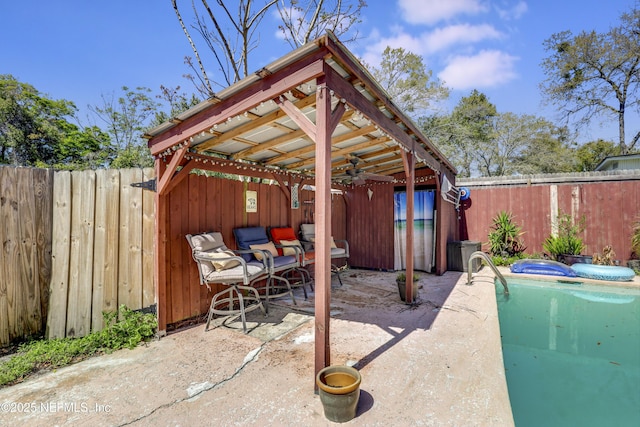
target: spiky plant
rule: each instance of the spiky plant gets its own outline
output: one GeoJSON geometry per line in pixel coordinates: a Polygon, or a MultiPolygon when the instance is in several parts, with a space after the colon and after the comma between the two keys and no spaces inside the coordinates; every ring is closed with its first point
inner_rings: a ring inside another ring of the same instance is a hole
{"type": "Polygon", "coordinates": [[[488,235],[491,254],[495,256],[505,256],[512,257],[521,254],[526,248],[524,245],[521,237],[523,233],[521,227],[514,223],[512,214],[502,210],[492,221],[493,223],[489,235],[488,235]]]}

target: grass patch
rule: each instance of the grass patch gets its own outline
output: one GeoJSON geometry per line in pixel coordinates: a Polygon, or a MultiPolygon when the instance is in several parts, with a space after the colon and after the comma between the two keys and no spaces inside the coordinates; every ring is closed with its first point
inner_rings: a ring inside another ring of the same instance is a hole
{"type": "Polygon", "coordinates": [[[156,315],[133,311],[122,305],[117,312],[104,312],[105,328],[80,338],[68,338],[45,340],[35,340],[20,345],[16,353],[7,361],[0,364],[0,386],[11,385],[22,381],[29,376],[39,371],[61,367],[96,355],[108,353],[124,348],[134,349],[140,342],[149,340],[154,337],[157,325],[156,315]]]}

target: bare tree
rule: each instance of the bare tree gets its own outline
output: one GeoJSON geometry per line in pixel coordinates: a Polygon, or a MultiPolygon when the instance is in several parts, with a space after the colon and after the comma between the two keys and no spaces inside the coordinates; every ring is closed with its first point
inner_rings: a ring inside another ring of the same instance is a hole
{"type": "Polygon", "coordinates": [[[354,25],[361,22],[359,17],[361,10],[367,5],[364,0],[345,1],[341,0],[322,0],[290,1],[280,0],[277,4],[282,23],[279,27],[285,39],[292,47],[297,48],[322,35],[327,31],[331,31],[345,43],[356,40],[358,36],[357,30],[353,31],[354,25]]]}
{"type": "MultiPolygon", "coordinates": [[[[192,72],[184,76],[193,83],[201,96],[208,98],[214,95],[216,88],[224,88],[249,75],[249,65],[251,53],[258,48],[260,41],[260,29],[263,18],[273,8],[277,6],[282,22],[279,26],[286,41],[293,47],[299,47],[330,29],[338,36],[346,34],[354,24],[360,22],[358,17],[361,9],[367,5],[363,0],[240,0],[236,2],[229,0],[191,0],[191,13],[184,10],[177,0],[170,0],[180,25],[190,44],[195,57],[186,57],[185,62],[192,72]],[[206,51],[202,46],[206,46],[212,55],[217,73],[213,77],[206,51]],[[192,24],[186,23],[183,17],[188,15],[195,20],[192,24]]],[[[353,40],[358,36],[356,34],[343,41],[353,40]]]]}
{"type": "Polygon", "coordinates": [[[172,0],[172,5],[182,28],[188,39],[197,61],[197,68],[190,57],[186,59],[186,63],[195,72],[195,76],[187,75],[186,77],[193,82],[199,92],[206,97],[211,97],[214,93],[214,85],[225,87],[237,82],[248,74],[248,59],[250,52],[257,48],[256,32],[262,19],[270,8],[276,4],[277,0],[267,0],[257,13],[252,13],[253,0],[242,0],[238,1],[237,14],[232,13],[229,6],[222,0],[215,0],[215,9],[210,6],[207,0],[200,0],[204,13],[199,12],[194,0],[192,6],[195,17],[195,23],[192,27],[202,38],[204,42],[213,54],[219,70],[222,74],[222,81],[212,81],[206,73],[206,68],[199,51],[182,17],[177,0],[172,0]]]}

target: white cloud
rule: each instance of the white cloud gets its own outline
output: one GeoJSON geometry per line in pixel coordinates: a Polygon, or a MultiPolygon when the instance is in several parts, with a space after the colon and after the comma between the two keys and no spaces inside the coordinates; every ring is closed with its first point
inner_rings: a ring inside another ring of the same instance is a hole
{"type": "Polygon", "coordinates": [[[401,48],[421,56],[426,60],[430,54],[443,50],[455,45],[467,45],[480,42],[484,40],[501,38],[503,35],[492,26],[487,24],[479,25],[461,24],[440,28],[433,31],[414,35],[405,32],[400,28],[394,28],[395,34],[388,37],[382,37],[376,29],[367,39],[376,40],[366,46],[363,56],[364,61],[371,65],[378,66],[383,52],[387,46],[394,48],[401,48]]]}
{"type": "Polygon", "coordinates": [[[524,15],[528,10],[528,4],[524,1],[519,1],[517,4],[510,8],[505,8],[495,7],[501,19],[506,20],[518,19],[524,15]]]}
{"type": "Polygon", "coordinates": [[[485,88],[492,87],[509,82],[517,76],[514,70],[514,63],[518,58],[497,50],[484,50],[473,56],[457,56],[452,58],[448,63],[444,70],[438,74],[438,77],[445,82],[446,86],[455,89],[462,90],[476,88],[485,88]]]}
{"type": "Polygon", "coordinates": [[[399,5],[401,9],[403,17],[407,22],[415,24],[433,24],[450,18],[459,14],[476,14],[487,10],[480,0],[399,0],[399,5]]]}
{"type": "MultiPolygon", "coordinates": [[[[376,37],[372,34],[370,37],[372,40],[379,39],[375,42],[367,45],[365,52],[362,56],[362,58],[368,65],[379,66],[381,60],[381,56],[386,47],[397,48],[401,47],[408,51],[419,55],[423,55],[423,42],[418,38],[406,33],[402,32],[390,37],[386,37],[382,38],[376,37]]],[[[377,32],[374,34],[380,36],[377,32]]]]}
{"type": "Polygon", "coordinates": [[[423,38],[425,44],[426,52],[435,52],[456,44],[461,44],[476,43],[488,39],[497,39],[502,37],[502,34],[489,24],[477,25],[461,24],[459,25],[453,25],[437,29],[427,34],[423,38]]]}

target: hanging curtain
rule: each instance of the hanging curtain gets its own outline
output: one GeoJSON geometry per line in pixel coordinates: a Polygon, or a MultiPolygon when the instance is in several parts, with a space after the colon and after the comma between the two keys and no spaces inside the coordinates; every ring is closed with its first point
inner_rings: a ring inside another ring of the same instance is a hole
{"type": "MultiPolygon", "coordinates": [[[[414,269],[430,272],[432,268],[434,233],[434,203],[435,191],[421,191],[414,192],[414,269]]],[[[406,192],[395,192],[394,198],[394,270],[402,270],[406,269],[406,192]]]]}

